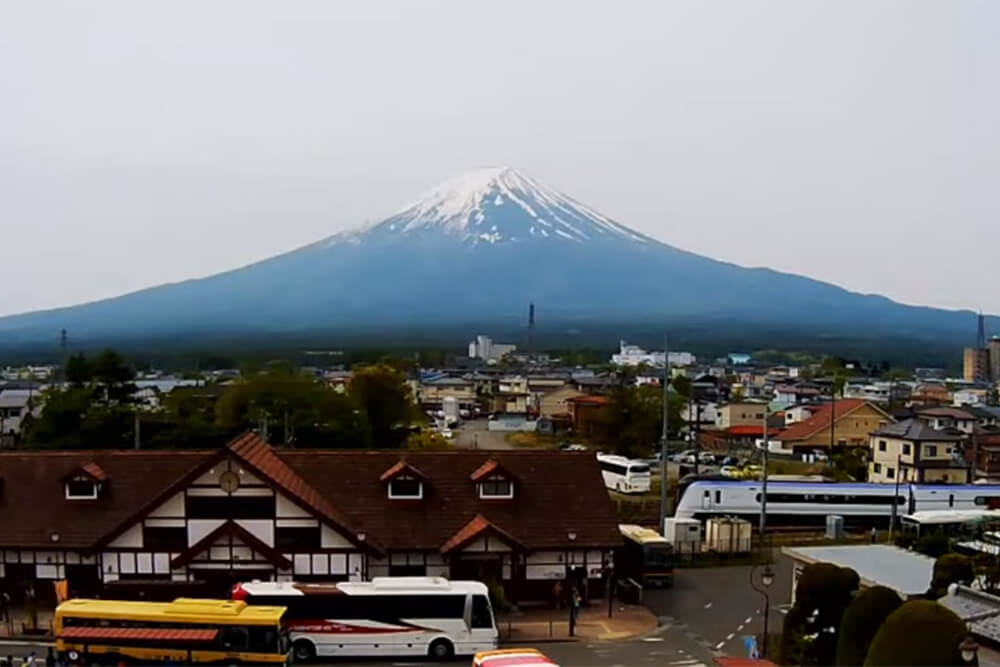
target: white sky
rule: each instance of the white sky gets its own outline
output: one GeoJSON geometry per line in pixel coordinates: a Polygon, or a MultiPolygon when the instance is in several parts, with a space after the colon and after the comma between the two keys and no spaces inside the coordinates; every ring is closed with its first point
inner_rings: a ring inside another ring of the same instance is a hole
{"type": "Polygon", "coordinates": [[[737,263],[793,271],[908,302],[1000,311],[1000,133],[1000,2],[951,0],[625,1],[495,1],[177,2],[0,1],[0,314],[64,305],[236,267],[388,214],[440,180],[472,167],[509,164],[632,227],[680,247],[737,263]]]}

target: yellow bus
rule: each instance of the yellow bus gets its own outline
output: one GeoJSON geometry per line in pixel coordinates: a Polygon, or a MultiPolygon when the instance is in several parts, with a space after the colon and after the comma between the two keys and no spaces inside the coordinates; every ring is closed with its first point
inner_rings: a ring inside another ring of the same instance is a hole
{"type": "Polygon", "coordinates": [[[54,627],[59,655],[68,663],[116,662],[120,660],[148,662],[169,661],[182,664],[205,662],[286,664],[289,660],[289,641],[282,622],[286,607],[248,605],[241,601],[180,598],[168,603],[75,599],[60,604],[56,609],[54,627]]]}

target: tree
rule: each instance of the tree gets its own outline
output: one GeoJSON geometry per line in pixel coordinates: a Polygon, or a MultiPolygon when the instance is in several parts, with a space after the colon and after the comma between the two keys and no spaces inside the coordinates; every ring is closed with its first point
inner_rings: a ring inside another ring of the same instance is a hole
{"type": "Polygon", "coordinates": [[[452,443],[439,433],[429,430],[423,430],[423,431],[410,434],[406,441],[406,448],[410,450],[423,451],[432,451],[447,450],[452,448],[452,443]]]}
{"type": "Polygon", "coordinates": [[[843,398],[846,384],[846,377],[842,374],[839,373],[834,376],[832,387],[832,392],[834,396],[840,395],[843,398]]]}
{"type": "MultiPolygon", "coordinates": [[[[612,390],[608,403],[599,409],[593,424],[593,438],[597,443],[622,455],[633,458],[649,455],[653,444],[659,440],[662,434],[663,391],[661,387],[647,386],[619,386],[612,390]]],[[[669,401],[671,431],[675,433],[681,424],[681,397],[676,394],[671,394],[669,401]]]]}
{"type": "Polygon", "coordinates": [[[926,600],[913,600],[905,603],[889,615],[875,635],[864,664],[872,666],[959,666],[967,664],[962,659],[959,647],[967,632],[964,622],[952,611],[932,601],[926,600]]]}
{"type": "Polygon", "coordinates": [[[361,367],[354,371],[348,386],[348,395],[367,418],[371,431],[371,444],[378,448],[395,448],[401,446],[405,441],[410,423],[416,415],[416,410],[411,398],[411,392],[403,373],[384,364],[361,367]]]}
{"type": "Polygon", "coordinates": [[[691,379],[684,375],[678,375],[672,379],[671,383],[677,394],[685,398],[689,399],[691,398],[692,384],[691,379]]]}
{"type": "Polygon", "coordinates": [[[840,622],[853,594],[859,588],[860,578],[854,570],[827,563],[815,563],[807,566],[802,572],[796,588],[796,602],[786,616],[782,641],[782,661],[787,664],[806,665],[833,665],[835,660],[840,622]]]}
{"type": "Polygon", "coordinates": [[[134,392],[135,388],[131,383],[135,376],[134,371],[122,356],[113,349],[106,349],[93,360],[92,366],[93,380],[101,390],[101,394],[106,404],[111,401],[126,402],[134,392]]]}
{"type": "Polygon", "coordinates": [[[888,616],[904,603],[896,592],[884,586],[874,586],[859,593],[847,607],[841,620],[836,655],[836,665],[861,667],[864,663],[866,655],[875,635],[888,616]]]}
{"type": "Polygon", "coordinates": [[[66,380],[72,387],[79,388],[85,386],[91,382],[94,373],[92,365],[83,353],[78,353],[69,357],[66,362],[64,369],[64,375],[66,380]]]}
{"type": "Polygon", "coordinates": [[[964,555],[956,553],[946,553],[937,558],[933,567],[932,580],[926,596],[933,599],[942,597],[946,594],[949,586],[954,583],[970,585],[975,576],[973,560],[964,555]]]}
{"type": "Polygon", "coordinates": [[[216,422],[224,428],[236,431],[266,426],[268,439],[277,442],[291,443],[296,442],[297,429],[316,426],[320,420],[320,413],[328,394],[332,392],[313,377],[302,373],[286,365],[274,365],[269,370],[245,376],[225,390],[215,405],[216,422]]]}
{"type": "Polygon", "coordinates": [[[940,533],[931,533],[918,538],[914,546],[914,550],[930,557],[937,558],[951,551],[951,542],[947,535],[940,533]]]}

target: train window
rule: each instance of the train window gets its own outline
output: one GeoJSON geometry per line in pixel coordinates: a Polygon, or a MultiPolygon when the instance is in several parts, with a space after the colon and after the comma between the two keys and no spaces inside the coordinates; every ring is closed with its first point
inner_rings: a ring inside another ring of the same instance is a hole
{"type": "Polygon", "coordinates": [[[717,503],[721,503],[721,490],[716,490],[715,493],[715,502],[717,503]]]}
{"type": "Polygon", "coordinates": [[[706,498],[710,498],[711,496],[711,492],[710,490],[706,490],[703,492],[703,496],[706,498]]]}
{"type": "Polygon", "coordinates": [[[954,498],[955,500],[954,494],[949,494],[949,507],[954,507],[954,498]]]}
{"type": "Polygon", "coordinates": [[[760,493],[757,493],[755,497],[755,501],[759,504],[761,501],[762,496],[761,495],[760,493]]]}

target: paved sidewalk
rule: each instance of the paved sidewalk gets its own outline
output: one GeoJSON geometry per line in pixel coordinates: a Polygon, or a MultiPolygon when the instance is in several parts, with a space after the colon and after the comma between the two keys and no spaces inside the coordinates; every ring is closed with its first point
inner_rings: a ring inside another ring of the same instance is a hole
{"type": "Polygon", "coordinates": [[[629,639],[650,633],[658,627],[657,619],[649,610],[642,606],[615,603],[612,616],[608,619],[607,606],[598,604],[584,608],[579,615],[573,638],[569,634],[569,613],[567,609],[558,610],[546,609],[525,611],[499,618],[498,625],[501,641],[506,643],[536,641],[604,641],[629,639]]]}

